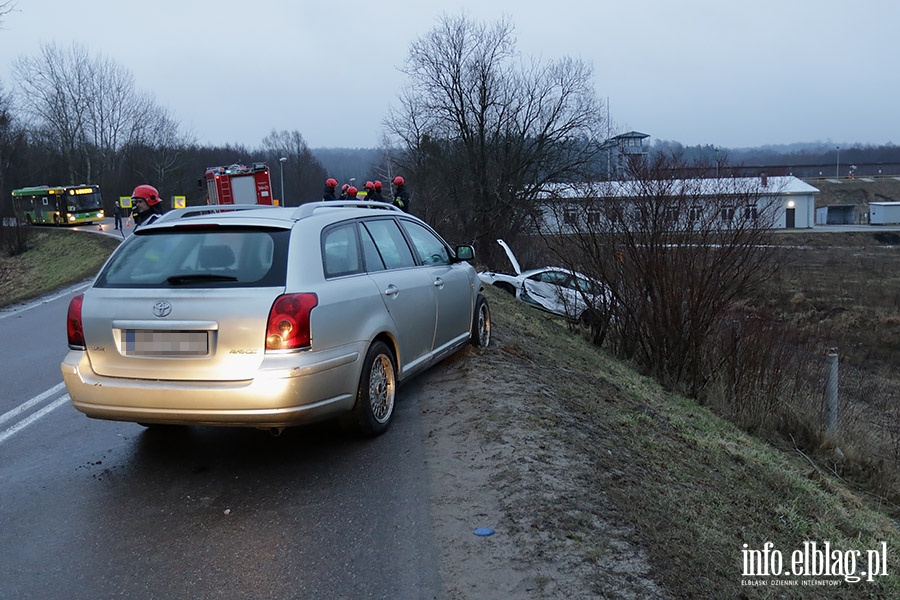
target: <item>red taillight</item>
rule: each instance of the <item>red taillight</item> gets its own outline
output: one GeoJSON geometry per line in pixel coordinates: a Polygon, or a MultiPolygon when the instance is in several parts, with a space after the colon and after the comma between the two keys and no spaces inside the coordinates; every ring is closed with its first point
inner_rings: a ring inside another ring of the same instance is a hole
{"type": "Polygon", "coordinates": [[[310,312],[317,304],[317,296],[311,293],[283,295],[276,299],[270,311],[267,328],[266,339],[266,350],[287,350],[308,347],[311,341],[310,322],[310,312]]]}
{"type": "Polygon", "coordinates": [[[85,345],[82,321],[82,308],[84,296],[82,293],[72,298],[68,306],[67,319],[67,334],[69,347],[73,349],[84,349],[85,345]]]}

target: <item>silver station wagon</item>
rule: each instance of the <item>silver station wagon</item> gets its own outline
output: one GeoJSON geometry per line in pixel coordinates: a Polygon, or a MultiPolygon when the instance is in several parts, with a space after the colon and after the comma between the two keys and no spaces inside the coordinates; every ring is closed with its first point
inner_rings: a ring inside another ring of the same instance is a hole
{"type": "Polygon", "coordinates": [[[196,207],[172,211],[151,225],[139,229],[113,253],[90,288],[70,302],[67,318],[69,352],[60,367],[74,407],[90,417],[145,424],[190,424],[253,427],[280,431],[283,427],[338,417],[346,428],[359,435],[379,435],[390,425],[397,384],[470,343],[486,347],[490,342],[490,311],[476,272],[467,261],[475,257],[472,246],[451,247],[424,222],[389,205],[352,202],[314,202],[295,208],[246,206],[196,207]]]}

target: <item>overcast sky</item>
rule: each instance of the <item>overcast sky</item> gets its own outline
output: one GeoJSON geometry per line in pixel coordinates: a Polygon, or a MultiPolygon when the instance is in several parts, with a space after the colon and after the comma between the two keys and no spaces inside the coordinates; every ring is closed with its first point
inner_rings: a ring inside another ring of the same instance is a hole
{"type": "Polygon", "coordinates": [[[405,80],[400,70],[411,42],[433,29],[441,15],[466,13],[473,19],[491,24],[506,15],[514,25],[519,53],[547,60],[568,56],[584,59],[594,67],[597,95],[609,103],[614,132],[637,130],[657,139],[735,148],[798,142],[824,142],[841,145],[898,143],[900,83],[896,29],[900,19],[900,3],[895,0],[863,0],[853,3],[834,0],[621,0],[497,0],[428,2],[421,0],[267,0],[154,0],[143,2],[116,0],[17,0],[17,10],[6,16],[0,35],[0,81],[8,92],[12,87],[10,64],[19,54],[37,56],[41,43],[54,42],[65,49],[75,41],[131,70],[139,89],[150,91],[201,144],[242,144],[255,148],[273,130],[299,131],[311,147],[376,147],[381,139],[382,122],[405,80]]]}

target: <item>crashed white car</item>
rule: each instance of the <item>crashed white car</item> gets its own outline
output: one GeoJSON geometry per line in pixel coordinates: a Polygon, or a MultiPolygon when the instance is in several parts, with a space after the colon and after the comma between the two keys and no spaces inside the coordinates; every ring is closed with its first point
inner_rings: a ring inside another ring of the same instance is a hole
{"type": "Polygon", "coordinates": [[[522,301],[544,310],[578,321],[585,322],[608,304],[608,294],[604,285],[600,282],[580,273],[561,267],[548,266],[523,272],[510,247],[502,240],[496,240],[504,248],[516,275],[487,271],[479,272],[478,277],[485,283],[507,291],[522,301]]]}

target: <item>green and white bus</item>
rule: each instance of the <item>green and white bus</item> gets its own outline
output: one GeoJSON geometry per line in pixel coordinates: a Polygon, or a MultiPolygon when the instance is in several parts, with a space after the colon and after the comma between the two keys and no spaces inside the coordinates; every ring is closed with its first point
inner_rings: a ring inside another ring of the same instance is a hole
{"type": "Polygon", "coordinates": [[[16,218],[28,224],[74,225],[102,221],[104,214],[100,189],[98,185],[79,185],[77,186],[60,186],[56,187],[40,186],[17,189],[12,191],[12,200],[16,218]]]}

